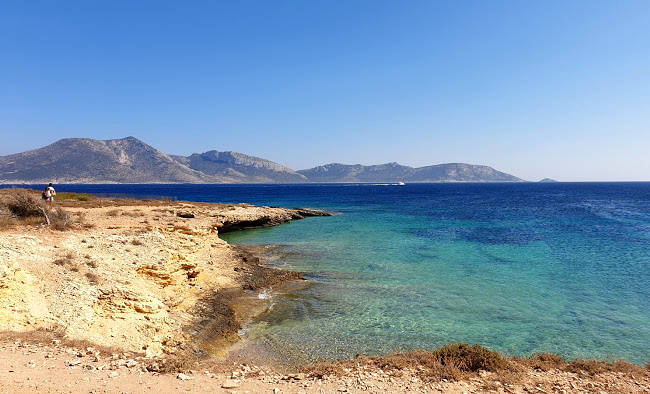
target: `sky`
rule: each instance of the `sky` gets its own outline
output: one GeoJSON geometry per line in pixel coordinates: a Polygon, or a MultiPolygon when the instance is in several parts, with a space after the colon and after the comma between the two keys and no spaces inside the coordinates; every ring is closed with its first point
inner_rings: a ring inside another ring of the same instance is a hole
{"type": "Polygon", "coordinates": [[[414,166],[453,162],[484,164],[531,181],[547,177],[565,181],[650,180],[650,1],[432,1],[281,1],[16,1],[0,1],[0,156],[34,149],[67,137],[110,139],[134,136],[167,153],[184,155],[211,150],[232,150],[272,160],[298,170],[332,162],[370,164],[393,162],[414,166]]]}

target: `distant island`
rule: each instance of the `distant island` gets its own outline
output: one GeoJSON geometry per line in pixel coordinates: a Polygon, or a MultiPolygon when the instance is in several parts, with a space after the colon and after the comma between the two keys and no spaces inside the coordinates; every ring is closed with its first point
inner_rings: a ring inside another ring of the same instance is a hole
{"type": "Polygon", "coordinates": [[[44,147],[29,151],[0,157],[0,184],[69,183],[315,183],[384,182],[524,182],[520,178],[494,169],[488,166],[459,163],[448,163],[415,168],[394,163],[367,166],[334,163],[303,170],[296,171],[275,162],[237,152],[220,152],[215,150],[186,156],[168,155],[133,137],[120,139],[100,140],[85,138],[66,138],[44,147]]]}
{"type": "Polygon", "coordinates": [[[541,183],[554,183],[558,182],[557,180],[549,178],[544,178],[539,181],[541,183]]]}

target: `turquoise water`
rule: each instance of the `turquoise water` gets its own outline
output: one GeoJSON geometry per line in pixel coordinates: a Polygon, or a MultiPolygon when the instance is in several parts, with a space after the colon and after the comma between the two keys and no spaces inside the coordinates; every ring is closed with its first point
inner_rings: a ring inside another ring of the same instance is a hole
{"type": "Polygon", "coordinates": [[[389,188],[357,186],[362,192],[337,188],[333,196],[317,205],[343,213],[337,217],[302,220],[275,228],[248,231],[223,235],[228,242],[246,244],[283,244],[276,252],[274,264],[309,273],[312,285],[289,296],[281,296],[272,310],[253,326],[252,335],[292,359],[347,358],[359,353],[373,354],[413,348],[434,348],[450,342],[466,342],[484,345],[509,354],[526,355],[537,352],[554,352],[570,358],[624,359],[643,364],[650,359],[650,186],[642,185],[580,185],[547,187],[479,185],[419,185],[389,188]]]}
{"type": "Polygon", "coordinates": [[[479,344],[513,355],[528,355],[535,352],[553,352],[572,358],[623,359],[642,364],[650,360],[650,183],[587,183],[523,184],[417,184],[402,186],[360,185],[59,185],[56,190],[136,197],[165,196],[184,200],[247,203],[290,207],[303,206],[328,209],[341,213],[334,217],[309,218],[276,227],[221,235],[230,243],[283,245],[269,258],[272,264],[308,273],[309,286],[275,298],[273,309],[249,327],[246,336],[291,361],[349,357],[359,353],[375,354],[414,348],[435,348],[452,341],[479,344]]]}

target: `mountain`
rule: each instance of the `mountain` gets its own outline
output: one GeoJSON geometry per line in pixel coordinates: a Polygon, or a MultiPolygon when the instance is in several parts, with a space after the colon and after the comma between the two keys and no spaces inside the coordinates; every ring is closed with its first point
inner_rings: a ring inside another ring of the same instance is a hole
{"type": "Polygon", "coordinates": [[[334,163],[299,171],[297,172],[304,175],[312,182],[320,182],[324,183],[333,182],[521,182],[521,179],[509,174],[498,171],[488,166],[459,163],[449,163],[415,168],[394,163],[367,166],[359,165],[349,165],[334,163]]]}
{"type": "Polygon", "coordinates": [[[337,163],[333,163],[304,170],[297,171],[308,178],[311,182],[326,183],[359,182],[396,182],[401,181],[414,173],[414,169],[397,163],[390,163],[378,165],[365,166],[357,164],[355,165],[348,165],[337,163]]]}
{"type": "Polygon", "coordinates": [[[359,165],[329,164],[305,170],[296,171],[268,160],[235,152],[221,152],[213,150],[188,156],[168,155],[133,137],[108,140],[97,140],[86,138],[67,138],[41,148],[21,153],[0,157],[0,183],[146,183],[255,183],[356,182],[519,182],[519,178],[495,170],[491,167],[458,163],[442,164],[416,168],[393,163],[368,166],[359,165]]]}
{"type": "Polygon", "coordinates": [[[123,139],[107,140],[97,140],[85,138],[71,138],[63,139],[45,147],[17,154],[0,157],[0,183],[45,183],[49,182],[62,183],[184,183],[215,182],[213,178],[179,163],[169,156],[133,137],[128,137],[123,139]]]}
{"type": "Polygon", "coordinates": [[[558,182],[557,180],[549,178],[544,178],[537,182],[544,183],[554,183],[558,182]]]}
{"type": "Polygon", "coordinates": [[[306,177],[289,168],[271,161],[251,156],[236,152],[220,152],[214,150],[199,154],[193,154],[187,157],[181,156],[171,156],[180,163],[194,170],[199,171],[207,175],[232,179],[239,182],[258,183],[299,183],[308,181],[306,177]]]}

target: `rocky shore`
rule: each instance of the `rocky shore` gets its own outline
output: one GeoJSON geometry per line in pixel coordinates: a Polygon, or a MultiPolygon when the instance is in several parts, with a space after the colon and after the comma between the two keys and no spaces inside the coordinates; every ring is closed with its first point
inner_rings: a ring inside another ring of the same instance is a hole
{"type": "Polygon", "coordinates": [[[20,219],[8,204],[20,192],[38,198],[38,192],[1,190],[0,222],[0,392],[141,392],[145,391],[238,392],[487,392],[650,392],[649,370],[626,363],[571,364],[555,358],[507,359],[488,351],[490,363],[479,363],[466,370],[464,366],[471,357],[465,353],[453,359],[453,368],[437,353],[364,358],[314,366],[292,372],[275,365],[243,365],[224,358],[230,345],[237,341],[241,325],[266,309],[265,301],[256,296],[259,291],[302,278],[302,274],[265,267],[250,250],[226,244],[218,233],[276,225],[310,216],[325,216],[331,213],[315,210],[151,200],[103,199],[71,194],[56,202],[62,231],[44,225],[37,213],[20,219]]]}

